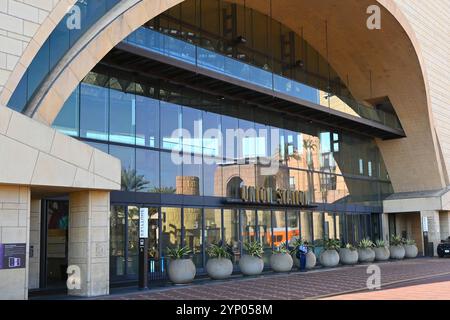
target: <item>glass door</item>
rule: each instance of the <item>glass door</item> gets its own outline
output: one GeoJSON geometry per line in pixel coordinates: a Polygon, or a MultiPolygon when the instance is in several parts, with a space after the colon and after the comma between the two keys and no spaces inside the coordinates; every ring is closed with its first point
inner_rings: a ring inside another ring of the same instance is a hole
{"type": "Polygon", "coordinates": [[[45,268],[46,272],[46,288],[53,288],[57,289],[66,287],[68,259],[68,225],[69,201],[50,201],[46,201],[46,222],[47,228],[46,233],[46,264],[45,268]]]}

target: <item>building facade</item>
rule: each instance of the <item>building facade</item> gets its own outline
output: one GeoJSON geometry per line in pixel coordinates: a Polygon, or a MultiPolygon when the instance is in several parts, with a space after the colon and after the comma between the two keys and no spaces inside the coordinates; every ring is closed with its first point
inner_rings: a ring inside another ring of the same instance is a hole
{"type": "Polygon", "coordinates": [[[438,242],[450,236],[449,173],[450,158],[446,128],[449,103],[450,65],[449,25],[450,5],[447,0],[415,1],[389,0],[302,1],[282,0],[180,0],[43,1],[28,3],[11,0],[1,0],[0,47],[0,166],[0,246],[6,258],[15,254],[21,261],[18,266],[0,265],[0,298],[26,299],[29,293],[66,289],[68,273],[79,271],[81,288],[69,288],[68,294],[85,296],[106,295],[110,287],[138,281],[139,210],[149,208],[149,285],[166,281],[167,247],[189,246],[199,274],[204,273],[209,244],[224,242],[231,245],[236,272],[244,241],[260,241],[264,247],[266,265],[273,249],[300,237],[313,244],[319,255],[322,239],[335,238],[354,245],[364,238],[388,240],[393,234],[416,240],[421,254],[435,254],[438,242]],[[373,29],[368,21],[373,18],[380,24],[373,29]]]}

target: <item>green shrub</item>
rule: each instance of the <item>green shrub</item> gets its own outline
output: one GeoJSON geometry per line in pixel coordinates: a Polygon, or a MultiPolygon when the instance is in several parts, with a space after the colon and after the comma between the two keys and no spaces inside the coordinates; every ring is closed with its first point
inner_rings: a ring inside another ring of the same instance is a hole
{"type": "Polygon", "coordinates": [[[376,240],[375,245],[376,248],[383,248],[387,247],[387,243],[383,240],[376,240]]]}
{"type": "Polygon", "coordinates": [[[403,239],[399,236],[395,235],[392,235],[390,241],[390,245],[393,246],[400,246],[404,244],[404,239],[403,239]]]}
{"type": "Polygon", "coordinates": [[[251,256],[255,256],[261,258],[262,258],[263,252],[263,248],[261,243],[256,241],[252,241],[254,242],[244,242],[244,244],[243,246],[246,253],[251,256]]]}
{"type": "Polygon", "coordinates": [[[281,246],[276,247],[273,251],[273,254],[286,254],[291,252],[288,249],[287,243],[285,242],[283,242],[279,245],[281,246]]]}
{"type": "Polygon", "coordinates": [[[339,239],[324,239],[323,242],[323,246],[325,250],[339,250],[341,243],[339,239]]]}
{"type": "Polygon", "coordinates": [[[192,249],[191,251],[188,247],[182,247],[170,248],[171,247],[167,248],[167,256],[170,258],[175,260],[182,259],[192,253],[192,249]]]}
{"type": "Polygon", "coordinates": [[[416,244],[415,240],[411,239],[406,239],[404,243],[406,245],[416,245],[416,244]]]}
{"type": "Polygon", "coordinates": [[[230,253],[228,252],[226,247],[215,244],[212,244],[208,247],[207,252],[208,256],[211,258],[224,259],[222,258],[228,259],[232,258],[231,257],[230,253]]]}
{"type": "Polygon", "coordinates": [[[373,247],[374,244],[373,243],[370,239],[366,238],[365,238],[361,240],[358,245],[358,248],[365,249],[373,247]]]}

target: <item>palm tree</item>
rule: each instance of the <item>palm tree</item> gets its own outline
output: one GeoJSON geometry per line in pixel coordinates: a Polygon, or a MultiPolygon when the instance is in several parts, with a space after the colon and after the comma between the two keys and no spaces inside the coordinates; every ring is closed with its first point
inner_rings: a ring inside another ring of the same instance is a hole
{"type": "Polygon", "coordinates": [[[174,194],[176,193],[176,189],[172,187],[156,187],[150,190],[151,193],[170,194],[174,194]]]}
{"type": "Polygon", "coordinates": [[[145,190],[146,188],[150,183],[148,180],[146,180],[144,175],[139,175],[137,174],[135,169],[127,168],[129,169],[123,168],[122,169],[121,182],[123,191],[137,191],[137,192],[145,190]]]}

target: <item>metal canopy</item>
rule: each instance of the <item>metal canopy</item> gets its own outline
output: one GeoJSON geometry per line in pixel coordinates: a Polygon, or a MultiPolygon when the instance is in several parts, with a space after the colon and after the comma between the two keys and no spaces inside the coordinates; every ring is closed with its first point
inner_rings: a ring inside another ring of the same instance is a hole
{"type": "Polygon", "coordinates": [[[357,117],[323,106],[299,99],[234,78],[162,55],[150,51],[127,43],[121,42],[102,60],[101,65],[112,66],[117,69],[136,74],[143,77],[155,77],[168,81],[177,85],[220,97],[253,105],[266,110],[274,111],[293,118],[299,118],[310,123],[336,128],[386,140],[406,137],[403,130],[395,129],[372,120],[357,117]]]}

